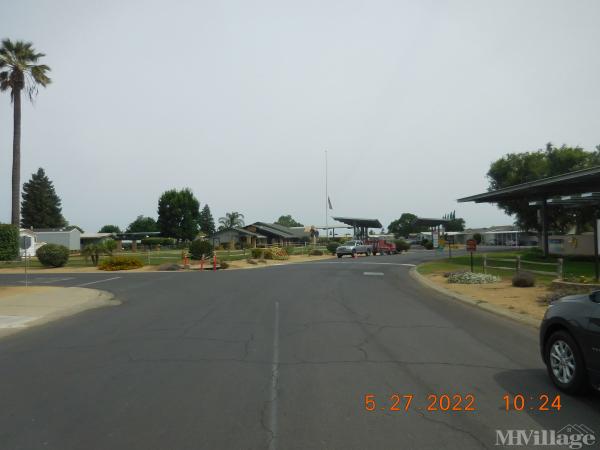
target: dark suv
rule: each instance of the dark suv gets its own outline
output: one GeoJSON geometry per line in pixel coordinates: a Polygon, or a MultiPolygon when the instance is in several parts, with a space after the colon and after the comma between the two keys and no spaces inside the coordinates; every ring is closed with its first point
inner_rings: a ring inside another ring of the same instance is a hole
{"type": "Polygon", "coordinates": [[[583,392],[590,384],[600,389],[600,291],[595,291],[590,294],[574,295],[564,297],[552,303],[546,312],[540,330],[540,344],[542,357],[547,367],[550,378],[559,389],[572,394],[583,392]]]}

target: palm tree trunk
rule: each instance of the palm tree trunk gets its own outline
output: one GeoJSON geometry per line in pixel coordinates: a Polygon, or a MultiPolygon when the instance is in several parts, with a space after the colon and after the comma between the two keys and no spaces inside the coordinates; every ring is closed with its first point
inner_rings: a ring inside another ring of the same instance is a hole
{"type": "Polygon", "coordinates": [[[13,154],[12,177],[12,208],[11,223],[15,226],[20,227],[20,173],[21,153],[20,149],[21,133],[21,93],[20,89],[15,89],[13,93],[14,122],[13,137],[13,154]]]}

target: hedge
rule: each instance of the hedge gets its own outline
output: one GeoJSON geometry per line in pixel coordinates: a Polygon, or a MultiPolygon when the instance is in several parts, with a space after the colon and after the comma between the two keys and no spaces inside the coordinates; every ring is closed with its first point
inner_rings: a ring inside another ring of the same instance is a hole
{"type": "Polygon", "coordinates": [[[6,261],[15,260],[19,255],[19,231],[17,227],[9,224],[0,224],[0,261],[6,261]]]}
{"type": "Polygon", "coordinates": [[[113,256],[101,262],[98,268],[101,270],[109,271],[128,270],[142,267],[144,265],[142,261],[136,257],[128,256],[113,256]]]}

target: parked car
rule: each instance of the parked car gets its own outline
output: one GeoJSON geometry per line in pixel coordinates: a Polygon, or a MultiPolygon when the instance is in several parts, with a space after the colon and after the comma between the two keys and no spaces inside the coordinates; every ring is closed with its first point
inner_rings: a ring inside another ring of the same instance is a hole
{"type": "Polygon", "coordinates": [[[596,291],[589,294],[573,295],[564,297],[551,303],[545,314],[540,330],[540,347],[543,360],[546,365],[550,378],[557,387],[565,392],[574,394],[582,392],[590,385],[600,389],[600,291],[596,291]]]}
{"type": "Polygon", "coordinates": [[[360,240],[353,240],[345,243],[339,246],[336,250],[337,257],[340,258],[344,255],[356,256],[359,254],[363,254],[367,256],[370,256],[372,252],[372,246],[365,244],[360,240]]]}

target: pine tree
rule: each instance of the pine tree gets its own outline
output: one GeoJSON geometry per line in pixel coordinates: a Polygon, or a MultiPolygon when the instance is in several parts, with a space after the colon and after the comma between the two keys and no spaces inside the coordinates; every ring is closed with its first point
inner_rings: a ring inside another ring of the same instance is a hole
{"type": "Polygon", "coordinates": [[[215,223],[213,218],[208,203],[202,209],[200,213],[199,223],[200,229],[204,234],[208,235],[212,235],[216,231],[215,227],[215,223]]]}
{"type": "Polygon", "coordinates": [[[20,225],[24,228],[57,228],[64,227],[67,223],[62,214],[61,201],[56,193],[52,182],[46,175],[43,169],[39,168],[37,173],[33,174],[30,181],[26,182],[23,186],[21,209],[22,216],[20,225]]]}

